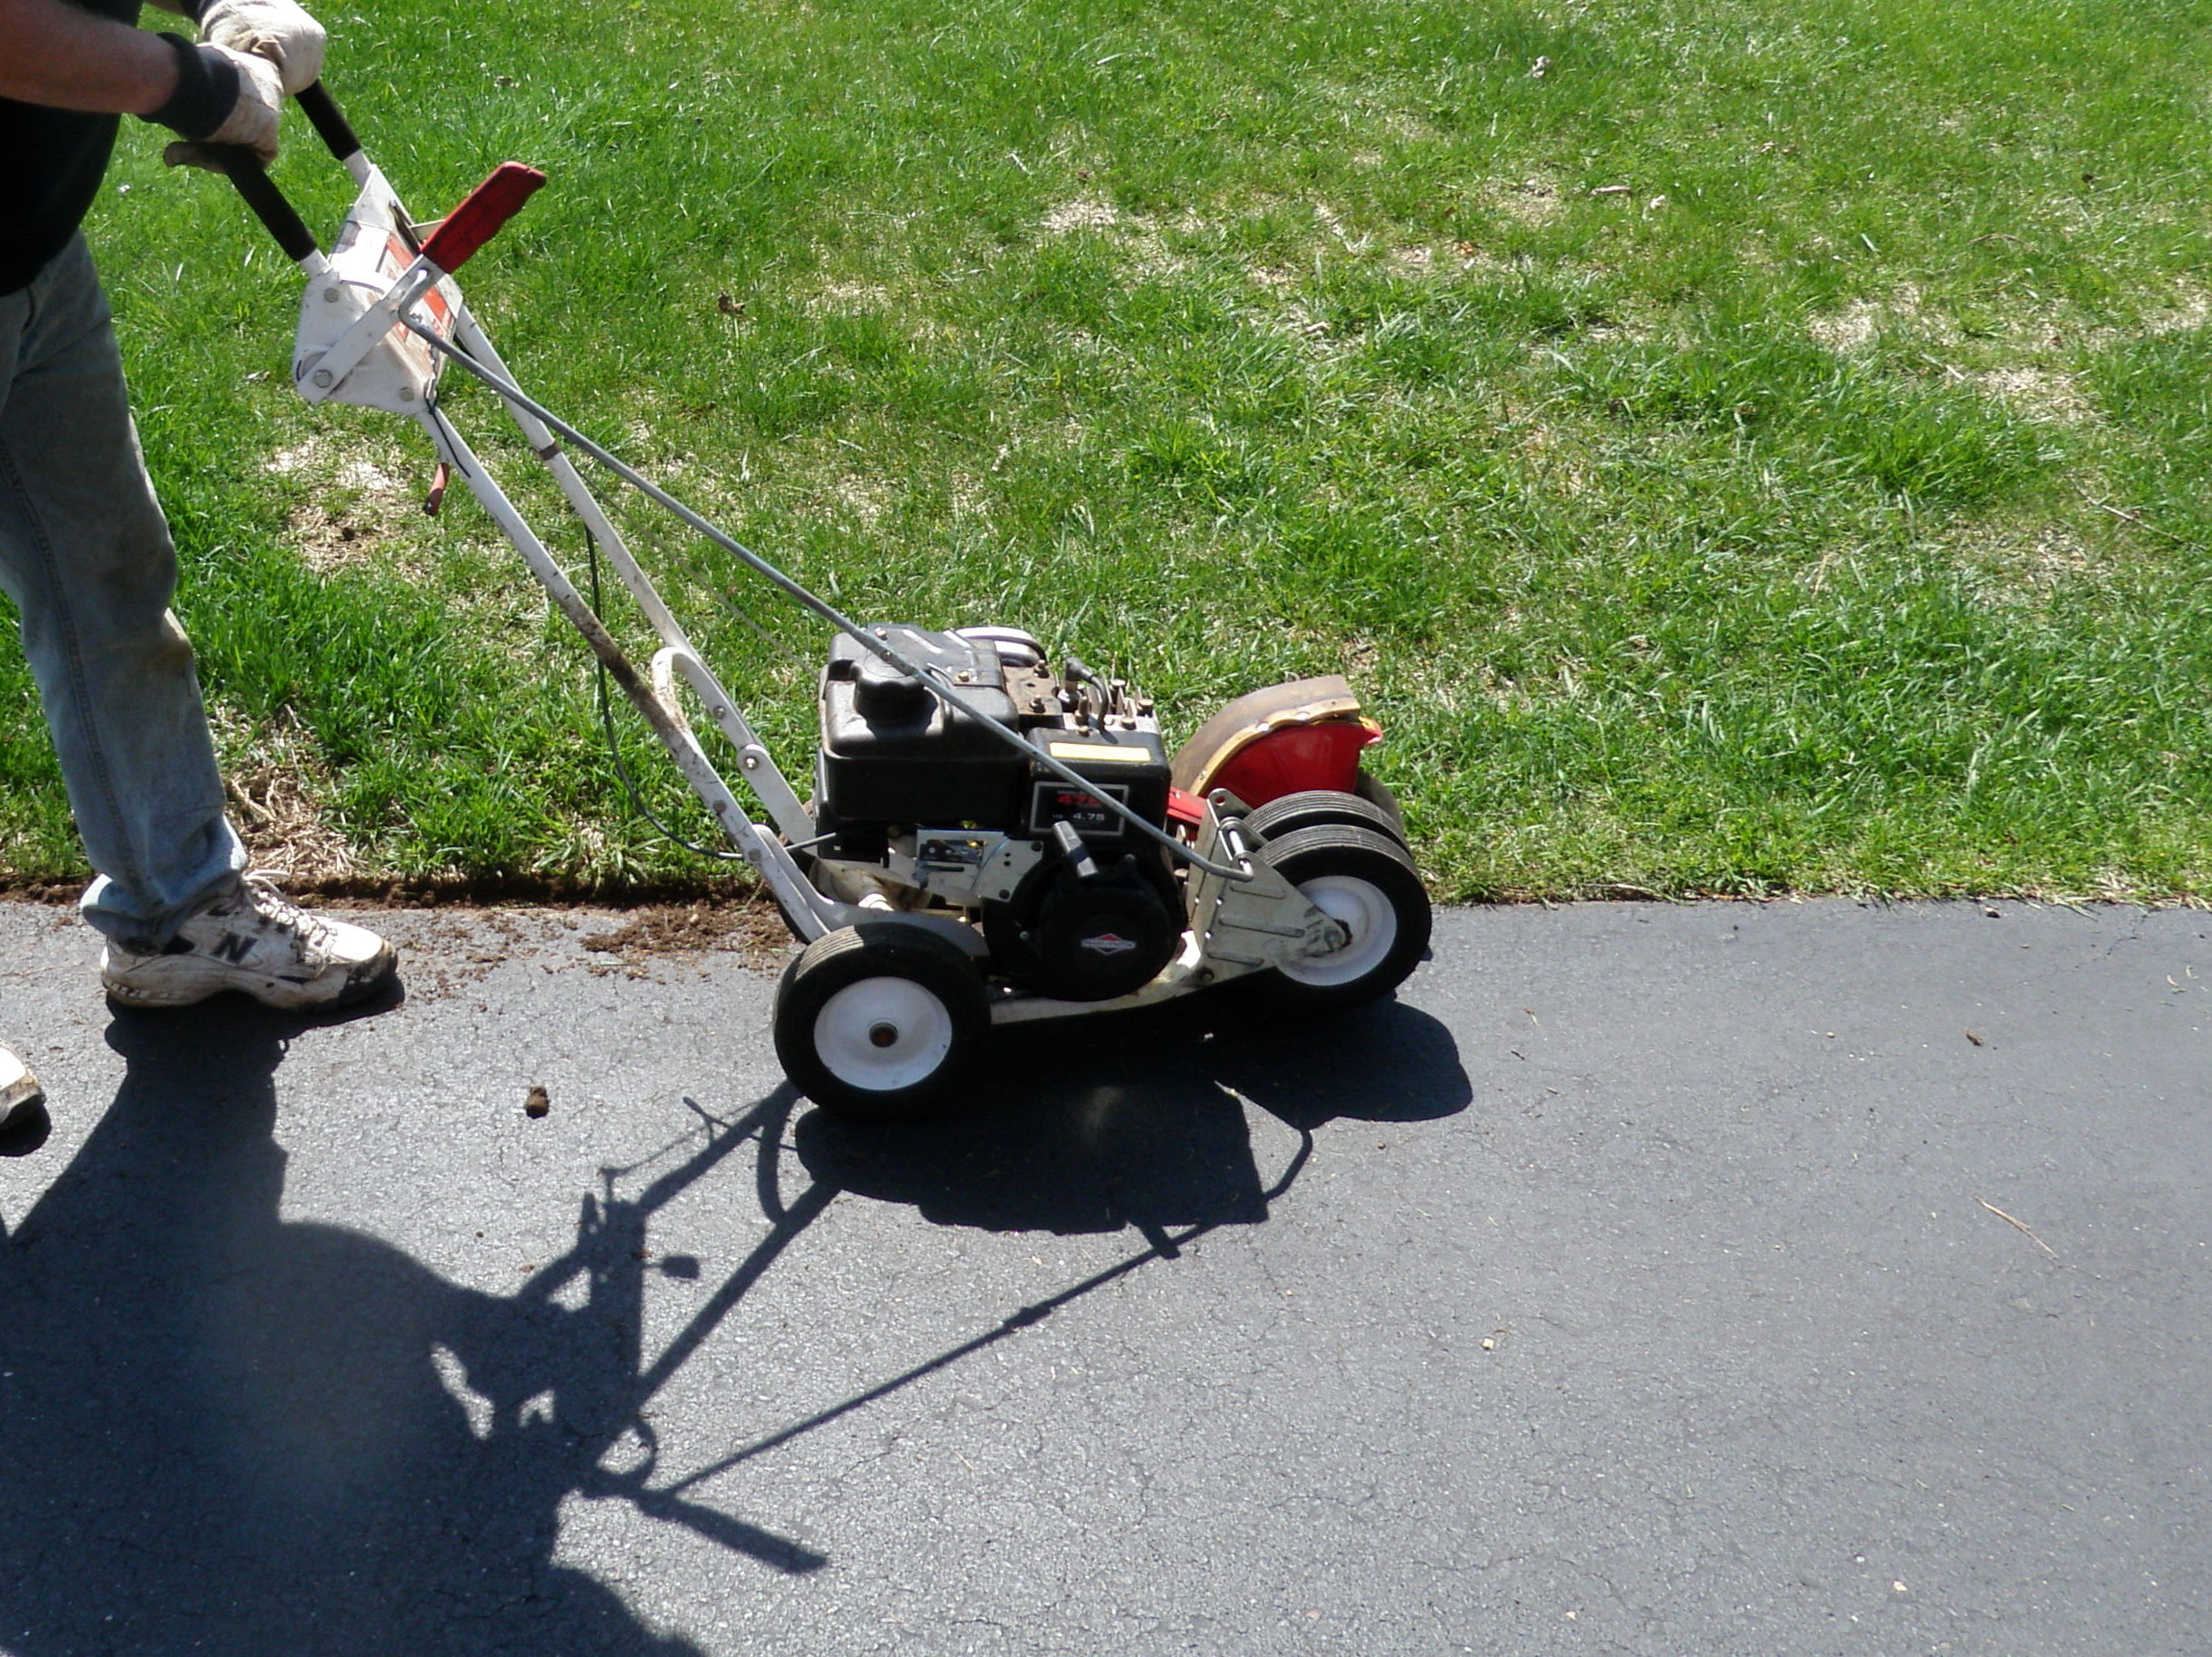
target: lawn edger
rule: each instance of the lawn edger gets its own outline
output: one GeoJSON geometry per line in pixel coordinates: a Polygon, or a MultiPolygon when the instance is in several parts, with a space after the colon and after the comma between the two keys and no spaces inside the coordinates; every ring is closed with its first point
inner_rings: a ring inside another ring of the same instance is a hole
{"type": "Polygon", "coordinates": [[[1235,699],[1171,754],[1146,696],[1071,657],[1054,666],[1039,640],[1010,625],[928,628],[849,619],[522,392],[461,298],[453,275],[545,180],[520,164],[505,163],[441,222],[417,225],[319,83],[298,101],[359,192],[327,255],[250,154],[233,157],[228,175],[305,276],[292,377],[304,400],[382,409],[422,426],[439,459],[433,497],[456,475],[501,528],[776,901],[801,950],[782,977],[774,1005],[774,1047],[792,1085],[827,1110],[881,1120],[912,1115],[950,1096],[997,1025],[1133,1008],[1245,979],[1293,1010],[1353,1007],[1389,994],[1425,955],[1432,918],[1394,802],[1360,761],[1380,733],[1342,677],[1281,683],[1235,699]],[[684,632],[570,455],[594,461],[838,630],[819,680],[820,739],[808,798],[802,799],[684,632]],[[640,672],[449,418],[439,388],[449,363],[497,397],[660,641],[640,672]],[[691,708],[735,750],[737,772],[768,819],[754,822],[703,747],[691,708]]]}

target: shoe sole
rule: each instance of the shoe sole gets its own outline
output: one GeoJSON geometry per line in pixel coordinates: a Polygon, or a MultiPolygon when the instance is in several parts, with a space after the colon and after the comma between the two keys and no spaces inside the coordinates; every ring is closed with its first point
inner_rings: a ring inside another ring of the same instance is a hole
{"type": "Polygon", "coordinates": [[[44,1103],[45,1096],[43,1089],[34,1077],[26,1077],[5,1089],[0,1089],[0,1129],[11,1124],[18,1114],[31,1109],[44,1103]]]}
{"type": "Polygon", "coordinates": [[[196,1005],[223,993],[239,992],[269,1007],[290,1011],[332,1009],[354,1005],[377,994],[392,981],[396,970],[396,957],[386,957],[381,967],[365,977],[342,983],[333,993],[313,983],[303,985],[279,978],[231,974],[221,980],[149,987],[132,984],[104,974],[102,982],[108,997],[118,1005],[134,1009],[164,1009],[196,1005]]]}

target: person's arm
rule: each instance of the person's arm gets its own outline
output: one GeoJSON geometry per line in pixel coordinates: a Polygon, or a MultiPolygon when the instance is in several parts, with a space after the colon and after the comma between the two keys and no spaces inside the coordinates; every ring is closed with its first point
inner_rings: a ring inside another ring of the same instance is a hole
{"type": "Polygon", "coordinates": [[[84,12],[63,0],[0,0],[0,97],[46,107],[94,114],[132,114],[168,125],[188,141],[164,152],[169,164],[221,165],[201,144],[250,147],[266,163],[275,158],[279,112],[284,97],[314,82],[325,44],[321,25],[292,0],[157,0],[162,9],[199,19],[205,40],[196,48],[174,35],[158,35],[84,12]]]}
{"type": "Polygon", "coordinates": [[[179,60],[175,48],[158,35],[91,14],[61,0],[0,0],[0,96],[28,104],[82,112],[148,115],[163,108],[179,89],[179,60]]]}

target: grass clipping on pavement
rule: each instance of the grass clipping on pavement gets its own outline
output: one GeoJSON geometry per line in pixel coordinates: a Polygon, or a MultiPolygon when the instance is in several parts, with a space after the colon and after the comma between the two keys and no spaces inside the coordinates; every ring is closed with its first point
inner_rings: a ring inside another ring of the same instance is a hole
{"type": "MultiPolygon", "coordinates": [[[[1806,891],[2201,898],[2212,890],[2212,632],[2204,625],[2212,315],[2201,193],[2208,142],[2190,63],[2212,43],[2204,8],[1735,2],[1470,7],[1454,0],[1103,4],[461,6],[398,0],[335,23],[327,79],[416,211],[434,213],[509,155],[545,167],[553,182],[465,273],[471,301],[529,388],[852,612],[937,626],[1008,621],[1151,689],[1176,740],[1232,695],[1281,677],[1345,671],[1390,734],[1376,754],[1441,898],[1806,891]]],[[[665,881],[700,868],[635,817],[603,750],[585,654],[466,496],[426,519],[427,445],[397,420],[298,403],[285,382],[297,279],[216,180],[160,170],[155,135],[133,128],[90,230],[118,311],[147,451],[181,543],[181,595],[248,836],[307,875],[665,881]]],[[[679,610],[805,789],[821,635],[711,548],[658,530],[643,544],[679,610]]],[[[16,880],[67,876],[81,861],[26,675],[0,657],[0,869],[16,880]]],[[[350,191],[296,117],[277,176],[327,236],[350,191]]],[[[655,808],[704,838],[710,828],[630,719],[624,747],[655,808]]],[[[450,387],[464,430],[492,430],[486,399],[450,387]]]]}

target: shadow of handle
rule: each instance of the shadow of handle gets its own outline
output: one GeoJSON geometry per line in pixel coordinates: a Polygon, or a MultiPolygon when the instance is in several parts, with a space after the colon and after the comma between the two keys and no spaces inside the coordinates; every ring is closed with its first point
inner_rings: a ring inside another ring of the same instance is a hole
{"type": "Polygon", "coordinates": [[[597,1493],[618,1494],[629,1500],[646,1516],[679,1524],[727,1548],[749,1555],[789,1574],[808,1574],[827,1565],[828,1558],[799,1543],[714,1510],[670,1494],[617,1483],[597,1493]]]}

